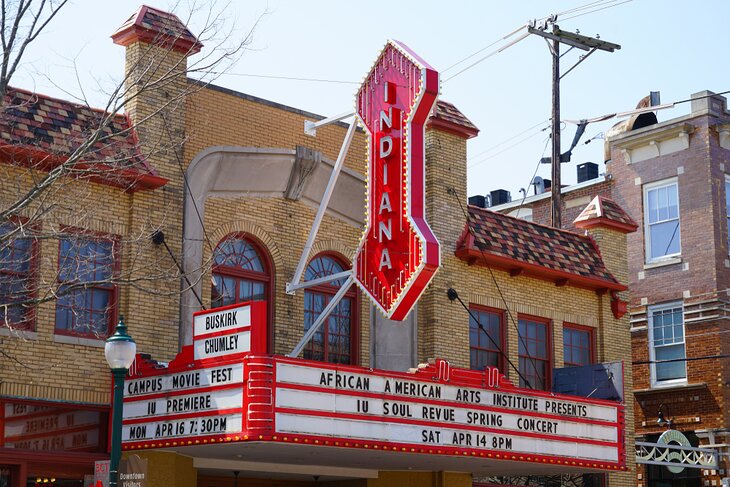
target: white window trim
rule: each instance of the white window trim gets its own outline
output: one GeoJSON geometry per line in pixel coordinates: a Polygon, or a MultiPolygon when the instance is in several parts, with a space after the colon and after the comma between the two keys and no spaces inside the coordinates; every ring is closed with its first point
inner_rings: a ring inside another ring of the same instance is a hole
{"type": "MultiPolygon", "coordinates": [[[[730,205],[726,205],[726,223],[727,225],[726,230],[726,234],[728,237],[726,242],[728,249],[728,253],[730,256],[730,205]]],[[[727,202],[728,185],[730,185],[730,175],[725,174],[725,191],[726,195],[725,200],[727,202]]]]}
{"type": "MultiPolygon", "coordinates": [[[[653,342],[653,321],[652,312],[679,307],[683,309],[683,302],[677,301],[678,302],[664,303],[647,307],[647,317],[648,339],[650,366],[650,382],[652,388],[661,388],[687,384],[687,363],[685,362],[685,378],[658,381],[656,380],[655,348],[653,342]]],[[[683,334],[684,355],[686,359],[686,328],[683,314],[682,318],[683,334]]]]}
{"type": "Polygon", "coordinates": [[[649,264],[661,262],[667,260],[675,260],[681,256],[681,208],[679,198],[678,178],[675,177],[667,179],[645,184],[642,189],[643,195],[643,209],[644,231],[645,253],[645,263],[649,264]],[[677,217],[679,224],[678,232],[679,236],[679,251],[675,253],[669,254],[654,258],[651,258],[651,248],[650,227],[648,215],[648,194],[650,190],[672,185],[676,185],[677,191],[677,206],[678,212],[677,217]]]}

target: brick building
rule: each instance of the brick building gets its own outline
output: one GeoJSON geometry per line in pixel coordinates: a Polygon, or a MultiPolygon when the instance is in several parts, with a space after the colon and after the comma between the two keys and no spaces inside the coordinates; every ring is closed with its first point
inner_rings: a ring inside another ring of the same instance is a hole
{"type": "MultiPolygon", "coordinates": [[[[186,59],[201,48],[194,36],[171,15],[144,6],[112,36],[126,50],[128,89],[135,94],[98,149],[97,173],[69,174],[63,191],[51,195],[62,203],[68,192],[78,206],[34,220],[36,204],[20,209],[3,229],[4,234],[21,231],[7,255],[28,255],[28,265],[19,270],[7,265],[1,271],[16,281],[75,287],[30,307],[12,306],[27,293],[48,289],[33,285],[7,295],[2,347],[9,352],[0,359],[1,421],[0,474],[13,485],[25,485],[25,478],[56,478],[56,485],[71,485],[106,455],[110,383],[101,348],[119,315],[123,315],[140,352],[150,355],[161,368],[193,341],[192,312],[249,300],[266,302],[266,352],[287,355],[336,291],[335,285],[324,284],[289,295],[284,288],[293,273],[348,126],[339,123],[318,129],[316,138],[303,134],[304,121],[322,117],[241,93],[186,78],[186,59]],[[172,274],[179,264],[185,276],[167,280],[172,274]],[[127,279],[97,279],[108,274],[127,279]],[[55,230],[50,236],[32,231],[55,230]]],[[[626,288],[626,232],[620,207],[609,217],[584,216],[588,235],[553,229],[466,205],[466,141],[479,131],[456,107],[440,100],[426,128],[426,216],[441,245],[441,267],[410,317],[397,325],[380,316],[356,287],[348,291],[323,330],[306,345],[302,356],[310,361],[402,371],[437,357],[463,369],[497,368],[513,384],[550,392],[553,367],[625,360],[625,387],[632,388],[627,317],[611,310],[626,288]]],[[[601,472],[596,463],[570,462],[529,455],[478,463],[456,448],[450,456],[363,451],[354,456],[323,455],[313,445],[292,458],[276,442],[223,451],[223,445],[187,446],[162,442],[153,449],[133,452],[149,460],[150,485],[234,486],[234,470],[247,485],[390,485],[471,485],[472,476],[533,475],[601,472]]],[[[1,126],[3,168],[11,176],[0,180],[5,195],[21,194],[55,167],[37,161],[68,159],[91,127],[109,114],[20,90],[11,90],[1,126]]],[[[358,130],[307,262],[305,279],[312,280],[348,269],[362,231],[366,138],[358,130]]],[[[610,487],[634,485],[634,456],[628,454],[624,472],[616,465],[606,479],[610,487]]],[[[625,434],[611,443],[620,451],[633,451],[633,403],[625,405],[625,434]]]]}
{"type": "MultiPolygon", "coordinates": [[[[728,286],[728,196],[730,187],[726,169],[728,154],[728,114],[725,98],[709,92],[692,94],[690,114],[659,123],[653,113],[645,113],[618,124],[607,134],[607,175],[571,188],[563,188],[565,224],[570,225],[583,201],[595,194],[611,198],[624,208],[641,229],[628,236],[628,252],[631,329],[636,410],[635,421],[637,441],[653,443],[669,426],[685,435],[692,447],[706,447],[719,454],[719,469],[693,468],[672,472],[661,466],[639,465],[636,485],[718,485],[727,475],[727,390],[728,358],[724,336],[727,331],[725,312],[728,286]]],[[[546,194],[527,198],[534,221],[548,221],[550,197],[546,194]]],[[[495,210],[514,212],[520,203],[505,204],[495,210]]]]}

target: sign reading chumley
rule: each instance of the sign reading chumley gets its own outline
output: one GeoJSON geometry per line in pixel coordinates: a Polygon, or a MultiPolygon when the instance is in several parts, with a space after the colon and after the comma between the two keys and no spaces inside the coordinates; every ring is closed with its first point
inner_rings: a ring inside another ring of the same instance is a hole
{"type": "Polygon", "coordinates": [[[439,88],[438,73],[403,44],[391,40],[386,45],[357,93],[357,114],[368,135],[369,154],[366,227],[354,258],[355,279],[363,290],[391,320],[404,320],[438,268],[440,259],[439,243],[425,220],[425,123],[436,100],[439,88]]]}

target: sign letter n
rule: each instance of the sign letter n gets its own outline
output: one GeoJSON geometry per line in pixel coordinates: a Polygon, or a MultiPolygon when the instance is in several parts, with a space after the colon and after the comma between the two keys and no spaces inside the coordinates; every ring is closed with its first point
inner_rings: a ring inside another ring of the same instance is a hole
{"type": "Polygon", "coordinates": [[[369,148],[366,227],[353,260],[356,282],[387,317],[394,320],[405,320],[440,265],[440,251],[439,244],[425,219],[425,124],[438,94],[438,73],[403,44],[392,40],[387,43],[357,93],[357,116],[367,132],[369,148]]]}

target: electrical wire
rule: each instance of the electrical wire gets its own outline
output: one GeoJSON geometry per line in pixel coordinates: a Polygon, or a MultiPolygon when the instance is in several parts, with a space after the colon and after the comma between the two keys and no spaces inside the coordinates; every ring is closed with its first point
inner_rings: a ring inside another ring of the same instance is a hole
{"type": "Polygon", "coordinates": [[[470,59],[476,55],[490,48],[500,42],[507,39],[518,32],[526,27],[524,24],[511,32],[469,55],[446,68],[441,73],[445,73],[449,71],[458,65],[470,59]]]}
{"type": "Polygon", "coordinates": [[[619,6],[626,3],[632,2],[634,0],[625,0],[615,4],[609,5],[599,8],[585,12],[579,13],[575,15],[561,18],[561,20],[569,20],[586,15],[594,13],[600,11],[619,6]]]}
{"type": "MultiPolygon", "coordinates": [[[[517,332],[518,340],[522,343],[526,355],[531,361],[534,370],[537,374],[538,368],[535,360],[530,354],[526,342],[519,332],[519,328],[508,305],[505,297],[498,283],[491,267],[487,264],[483,249],[479,248],[481,254],[485,261],[484,265],[488,270],[492,280],[499,294],[505,309],[509,321],[510,321],[517,332]]],[[[451,195],[457,202],[465,218],[468,230],[472,237],[476,239],[476,235],[469,216],[468,213],[463,205],[456,192],[453,188],[447,188],[447,194],[451,195]]],[[[525,384],[528,388],[535,389],[530,383],[529,381],[525,381],[525,384]]]]}
{"type": "Polygon", "coordinates": [[[542,129],[534,133],[521,139],[499,151],[493,154],[491,154],[475,162],[473,162],[467,166],[469,169],[477,166],[482,164],[487,161],[496,157],[521,144],[526,141],[531,139],[540,134],[540,133],[546,129],[542,129]]]}
{"type": "MultiPolygon", "coordinates": [[[[529,382],[514,364],[500,346],[489,333],[479,319],[474,315],[472,311],[463,301],[456,291],[452,288],[449,288],[449,294],[453,289],[455,298],[469,314],[470,316],[478,326],[478,327],[487,337],[497,349],[502,356],[525,384],[529,384],[529,382]]],[[[451,300],[451,295],[448,296],[451,300]]]]}
{"type": "Polygon", "coordinates": [[[259,74],[241,73],[219,72],[212,72],[208,74],[236,76],[271,79],[295,81],[314,82],[341,84],[359,85],[360,83],[355,81],[337,80],[314,78],[307,78],[287,76],[265,75],[259,74]]]}
{"type": "Polygon", "coordinates": [[[482,151],[472,155],[470,158],[472,161],[476,159],[480,156],[487,153],[520,136],[550,121],[550,119],[548,118],[522,131],[517,134],[506,139],[482,151]]]}
{"type": "MultiPolygon", "coordinates": [[[[533,174],[526,188],[528,188],[532,185],[541,164],[541,160],[545,155],[551,137],[547,137],[543,151],[541,157],[539,158],[533,174]]],[[[527,197],[527,190],[526,190],[518,208],[515,217],[519,219],[519,214],[527,197]]]]}
{"type": "Polygon", "coordinates": [[[494,51],[486,55],[449,77],[445,79],[442,83],[443,84],[460,75],[466,71],[479,64],[485,60],[495,55],[500,53],[518,43],[526,38],[530,35],[529,32],[525,32],[525,33],[516,39],[494,51]]]}

